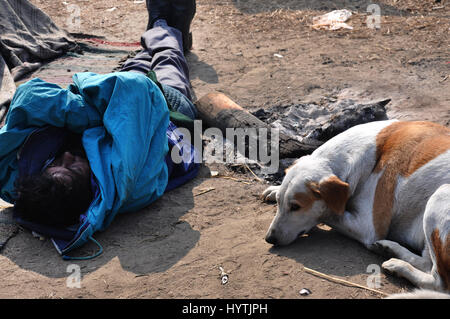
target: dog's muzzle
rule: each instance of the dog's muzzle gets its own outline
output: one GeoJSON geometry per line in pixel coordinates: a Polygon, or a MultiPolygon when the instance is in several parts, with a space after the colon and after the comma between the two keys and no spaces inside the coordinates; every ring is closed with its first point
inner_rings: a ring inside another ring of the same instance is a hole
{"type": "Polygon", "coordinates": [[[278,239],[277,239],[275,230],[270,230],[266,235],[265,239],[267,243],[275,245],[278,245],[278,239]]]}
{"type": "MultiPolygon", "coordinates": [[[[270,230],[266,235],[265,239],[267,243],[272,244],[276,246],[281,245],[279,241],[279,237],[276,231],[274,230],[270,230]]],[[[307,232],[305,231],[300,231],[297,237],[301,236],[307,232]]]]}

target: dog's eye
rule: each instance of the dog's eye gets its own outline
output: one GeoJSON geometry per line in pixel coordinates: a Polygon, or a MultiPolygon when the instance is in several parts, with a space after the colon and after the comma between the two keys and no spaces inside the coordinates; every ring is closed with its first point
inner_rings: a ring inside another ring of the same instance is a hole
{"type": "Polygon", "coordinates": [[[296,211],[300,209],[301,209],[300,205],[296,204],[297,203],[293,203],[291,204],[290,205],[290,211],[296,211]]]}

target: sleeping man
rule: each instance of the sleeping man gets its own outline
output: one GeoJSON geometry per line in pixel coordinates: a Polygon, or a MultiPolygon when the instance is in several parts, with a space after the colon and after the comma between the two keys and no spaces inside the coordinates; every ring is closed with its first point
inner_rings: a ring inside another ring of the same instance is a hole
{"type": "Polygon", "coordinates": [[[143,50],[123,65],[121,72],[107,74],[81,73],[73,75],[73,83],[66,89],[39,79],[33,79],[18,87],[10,106],[5,125],[0,129],[0,194],[2,199],[14,204],[15,217],[18,222],[31,229],[52,238],[56,248],[62,254],[82,245],[98,230],[104,230],[118,213],[135,211],[148,205],[167,191],[193,178],[198,173],[198,164],[192,160],[193,155],[177,164],[171,158],[171,149],[178,146],[183,137],[171,119],[191,121],[196,117],[196,111],[191,99],[188,69],[184,54],[191,47],[190,24],[195,14],[195,0],[148,0],[149,20],[148,29],[141,37],[143,50]]]}

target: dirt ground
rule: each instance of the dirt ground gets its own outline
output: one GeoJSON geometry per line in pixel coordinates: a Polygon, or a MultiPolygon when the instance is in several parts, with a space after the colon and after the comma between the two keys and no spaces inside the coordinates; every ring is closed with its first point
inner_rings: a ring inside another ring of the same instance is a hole
{"type": "MultiPolygon", "coordinates": [[[[372,273],[368,269],[369,265],[381,265],[383,258],[368,251],[360,244],[339,234],[326,226],[321,226],[287,247],[275,248],[264,241],[264,235],[276,211],[276,206],[260,202],[259,195],[268,185],[254,179],[251,174],[236,175],[222,167],[204,167],[199,177],[185,185],[168,193],[149,207],[139,212],[118,216],[108,230],[95,236],[104,248],[104,253],[93,260],[69,262],[61,259],[49,240],[38,240],[24,229],[10,240],[0,256],[0,298],[331,298],[375,299],[384,295],[330,281],[307,273],[303,267],[365,286],[372,273]],[[71,262],[81,268],[81,288],[67,288],[71,262]],[[221,285],[219,266],[229,274],[229,283],[221,285]],[[210,177],[211,168],[229,177],[210,177]],[[301,288],[307,288],[313,293],[306,297],[300,295],[301,288]]],[[[194,93],[197,98],[212,91],[221,91],[245,108],[252,109],[310,101],[318,103],[344,97],[366,100],[392,98],[387,110],[389,118],[430,120],[450,126],[450,18],[448,1],[420,0],[378,0],[382,14],[380,28],[376,30],[366,27],[367,7],[373,1],[231,0],[225,1],[197,0],[197,14],[192,25],[194,48],[187,56],[194,93]],[[309,28],[313,17],[343,7],[355,12],[349,22],[354,30],[320,31],[309,28]]],[[[68,31],[104,37],[111,41],[137,42],[147,23],[146,4],[131,0],[64,1],[33,0],[32,2],[52,17],[57,24],[68,31]],[[81,23],[79,29],[70,29],[67,3],[80,5],[81,23]]],[[[410,290],[412,286],[404,280],[381,273],[379,290],[387,294],[410,290]]],[[[92,254],[97,248],[89,243],[78,254],[92,254]]]]}

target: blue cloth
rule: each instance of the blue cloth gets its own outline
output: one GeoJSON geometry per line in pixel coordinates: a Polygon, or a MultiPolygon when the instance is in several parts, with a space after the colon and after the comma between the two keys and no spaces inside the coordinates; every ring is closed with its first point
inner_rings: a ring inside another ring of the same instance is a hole
{"type": "Polygon", "coordinates": [[[59,247],[61,253],[65,253],[86,243],[95,231],[106,229],[117,214],[137,210],[148,205],[161,196],[167,188],[168,176],[167,156],[169,148],[167,133],[169,125],[169,112],[162,92],[153,82],[144,75],[132,72],[122,72],[100,75],[88,72],[75,74],[71,85],[66,89],[39,79],[34,79],[18,87],[10,106],[5,125],[0,130],[0,197],[10,203],[14,202],[13,183],[18,174],[17,152],[30,134],[38,128],[48,125],[65,128],[73,132],[82,134],[82,143],[98,186],[98,194],[89,207],[81,224],[74,232],[73,240],[63,242],[59,247]]]}
{"type": "Polygon", "coordinates": [[[195,177],[198,173],[201,164],[195,162],[197,150],[193,146],[190,141],[186,140],[184,136],[171,121],[167,130],[167,133],[170,151],[166,156],[166,163],[168,168],[169,180],[165,192],[169,191],[185,183],[195,177]],[[174,162],[171,154],[177,152],[181,162],[174,162]]]}

